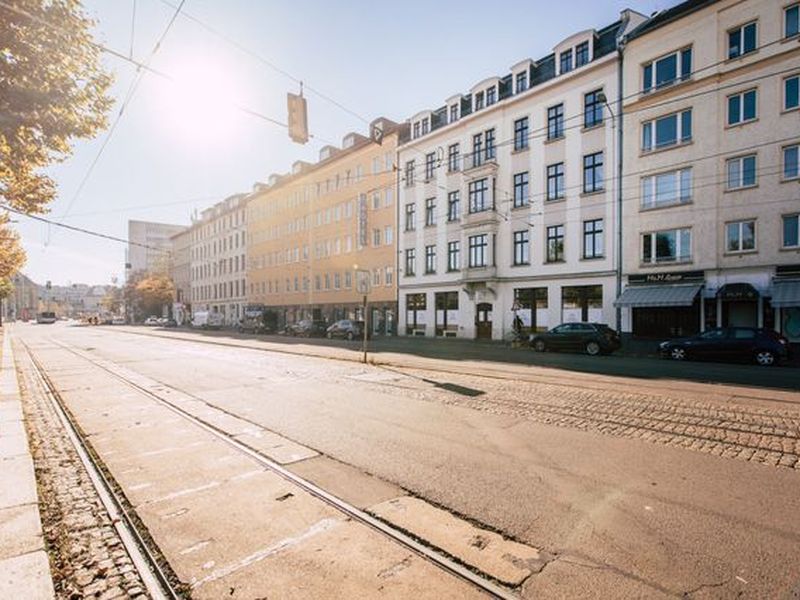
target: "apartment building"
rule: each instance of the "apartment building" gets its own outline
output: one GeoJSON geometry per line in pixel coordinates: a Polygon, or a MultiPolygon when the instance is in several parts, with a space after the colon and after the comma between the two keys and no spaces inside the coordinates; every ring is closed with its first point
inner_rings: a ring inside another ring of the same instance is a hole
{"type": "Polygon", "coordinates": [[[191,228],[190,263],[190,298],[192,314],[202,310],[221,314],[224,324],[228,326],[236,325],[243,315],[246,301],[246,246],[247,194],[235,194],[201,212],[199,217],[194,219],[191,228]]]}
{"type": "Polygon", "coordinates": [[[410,132],[399,148],[399,270],[400,333],[407,335],[502,339],[511,334],[517,318],[526,332],[546,329],[561,322],[588,321],[614,323],[618,260],[613,242],[617,215],[615,206],[616,122],[609,105],[618,97],[619,62],[616,45],[622,37],[645,21],[645,16],[626,9],[617,21],[601,28],[581,31],[560,42],[546,57],[518,62],[504,75],[481,80],[466,93],[452,96],[439,109],[422,111],[410,119],[410,132]]]}
{"type": "Polygon", "coordinates": [[[191,300],[192,296],[191,285],[191,279],[193,228],[188,228],[171,236],[170,271],[170,277],[175,287],[175,301],[172,308],[172,316],[179,324],[183,324],[191,314],[191,300]]]}
{"type": "Polygon", "coordinates": [[[129,242],[126,253],[126,277],[150,273],[167,273],[169,268],[169,253],[171,249],[171,236],[185,229],[186,226],[144,221],[128,220],[128,238],[129,242]]]}
{"type": "Polygon", "coordinates": [[[247,296],[251,304],[263,304],[278,311],[280,326],[306,318],[324,319],[330,322],[344,318],[363,319],[362,294],[358,280],[368,281],[368,323],[373,334],[391,334],[396,330],[397,316],[396,296],[395,185],[395,157],[400,126],[381,117],[371,124],[369,138],[353,132],[344,137],[341,148],[326,146],[321,149],[318,163],[295,162],[290,174],[272,176],[254,191],[248,207],[249,286],[247,296]]]}
{"type": "Polygon", "coordinates": [[[627,36],[624,54],[624,267],[626,287],[618,302],[623,312],[623,330],[639,336],[662,337],[690,334],[717,326],[762,326],[781,331],[793,341],[800,341],[800,239],[797,232],[800,207],[798,152],[800,145],[800,40],[798,33],[800,2],[768,0],[691,0],[659,14],[627,36]]]}

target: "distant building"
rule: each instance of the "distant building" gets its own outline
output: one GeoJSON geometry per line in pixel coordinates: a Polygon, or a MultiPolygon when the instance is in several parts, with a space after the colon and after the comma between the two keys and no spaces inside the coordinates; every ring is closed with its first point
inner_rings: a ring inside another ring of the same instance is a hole
{"type": "Polygon", "coordinates": [[[279,323],[291,323],[306,318],[334,320],[348,318],[363,319],[363,295],[356,281],[357,276],[370,282],[368,323],[373,334],[395,333],[397,321],[396,286],[396,199],[395,156],[399,133],[404,127],[380,117],[370,124],[369,137],[355,133],[345,135],[341,148],[323,146],[317,164],[295,161],[291,174],[271,176],[266,185],[257,186],[248,205],[249,271],[248,298],[251,303],[265,304],[279,312],[279,323]]]}
{"type": "MultiPolygon", "coordinates": [[[[203,211],[199,219],[194,220],[190,230],[191,244],[189,249],[191,286],[190,297],[192,313],[203,310],[222,314],[224,325],[235,325],[243,314],[246,297],[246,194],[236,194],[203,211]]],[[[179,244],[185,243],[181,238],[179,244]]]]}
{"type": "Polygon", "coordinates": [[[7,298],[3,301],[4,315],[4,319],[12,321],[18,319],[26,320],[35,318],[36,314],[39,310],[40,297],[42,293],[43,288],[22,273],[16,273],[11,279],[14,286],[14,292],[7,298]]]}
{"type": "Polygon", "coordinates": [[[171,249],[170,237],[187,228],[185,226],[144,221],[128,220],[128,241],[126,271],[127,277],[139,273],[167,273],[169,268],[169,253],[171,249]]]}
{"type": "Polygon", "coordinates": [[[173,316],[179,323],[183,323],[186,318],[191,314],[191,262],[192,240],[195,229],[191,227],[172,235],[170,239],[171,243],[170,265],[169,274],[175,288],[175,302],[173,308],[173,316]]]}

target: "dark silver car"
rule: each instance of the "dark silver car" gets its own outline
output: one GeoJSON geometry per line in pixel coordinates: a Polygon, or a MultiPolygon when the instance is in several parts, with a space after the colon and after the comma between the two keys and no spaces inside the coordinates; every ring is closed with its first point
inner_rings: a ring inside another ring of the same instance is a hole
{"type": "Polygon", "coordinates": [[[350,340],[362,338],[364,333],[363,322],[348,319],[345,319],[337,321],[327,328],[326,336],[329,340],[336,337],[350,340]]]}

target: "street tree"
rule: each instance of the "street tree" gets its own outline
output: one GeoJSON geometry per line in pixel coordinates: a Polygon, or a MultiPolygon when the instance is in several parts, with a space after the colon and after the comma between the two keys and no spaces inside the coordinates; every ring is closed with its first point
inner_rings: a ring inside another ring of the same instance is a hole
{"type": "Polygon", "coordinates": [[[2,316],[3,312],[2,307],[4,302],[8,297],[12,295],[15,289],[14,285],[9,277],[3,276],[5,277],[0,278],[0,326],[2,326],[2,316]]]}
{"type": "Polygon", "coordinates": [[[119,314],[123,303],[123,292],[121,288],[115,286],[108,289],[105,296],[100,301],[100,306],[106,311],[113,314],[119,314]]]}
{"type": "Polygon", "coordinates": [[[163,306],[172,302],[174,298],[175,290],[174,284],[168,276],[161,274],[152,274],[144,277],[135,284],[135,305],[139,310],[140,314],[161,314],[163,306]]]}
{"type": "MultiPolygon", "coordinates": [[[[91,138],[107,126],[106,114],[113,103],[107,92],[112,79],[100,66],[100,49],[93,43],[91,32],[94,22],[84,14],[79,0],[15,0],[0,6],[0,197],[7,206],[28,213],[43,213],[56,196],[56,184],[43,171],[48,165],[65,160],[71,153],[73,140],[91,138]]],[[[0,260],[0,277],[21,267],[23,254],[16,236],[4,233],[0,237],[0,251],[14,260],[0,260]]],[[[0,233],[8,231],[7,222],[1,222],[0,233]]]]}

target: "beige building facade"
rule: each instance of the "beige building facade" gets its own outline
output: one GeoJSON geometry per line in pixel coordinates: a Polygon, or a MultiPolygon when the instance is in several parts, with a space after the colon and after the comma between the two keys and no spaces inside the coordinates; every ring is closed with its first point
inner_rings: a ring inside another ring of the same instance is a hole
{"type": "Polygon", "coordinates": [[[717,326],[763,326],[782,332],[795,342],[800,341],[800,274],[798,149],[800,134],[798,14],[800,3],[768,0],[686,2],[656,16],[629,36],[624,50],[624,137],[623,228],[625,289],[618,303],[623,313],[623,330],[642,337],[666,337],[690,334],[717,326]]]}
{"type": "Polygon", "coordinates": [[[191,267],[192,249],[193,229],[189,228],[171,236],[170,277],[175,287],[175,299],[172,312],[173,318],[180,324],[184,324],[191,314],[191,267]]]}
{"type": "Polygon", "coordinates": [[[351,133],[344,137],[341,149],[330,146],[322,147],[318,163],[295,162],[291,173],[271,176],[266,184],[257,184],[247,208],[247,230],[249,254],[247,299],[249,303],[263,305],[278,312],[278,327],[311,318],[331,322],[340,319],[363,319],[361,280],[368,280],[368,325],[373,334],[392,334],[396,328],[396,190],[395,163],[399,126],[382,117],[371,124],[369,137],[351,133]]]}

